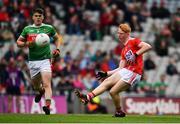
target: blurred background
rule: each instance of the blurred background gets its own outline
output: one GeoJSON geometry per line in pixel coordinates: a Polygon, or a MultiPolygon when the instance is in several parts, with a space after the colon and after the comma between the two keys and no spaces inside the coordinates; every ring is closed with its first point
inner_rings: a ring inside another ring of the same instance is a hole
{"type": "MultiPolygon", "coordinates": [[[[81,105],[77,98],[74,95],[73,90],[78,89],[86,93],[97,87],[99,84],[95,77],[96,72],[100,70],[105,71],[111,70],[118,67],[122,46],[119,42],[116,35],[117,28],[120,23],[128,22],[132,29],[132,37],[138,37],[143,41],[151,44],[153,48],[150,52],[144,55],[144,73],[141,81],[126,92],[121,93],[123,107],[126,112],[130,114],[180,114],[180,26],[180,0],[37,0],[0,0],[0,113],[42,113],[41,107],[44,103],[42,102],[38,104],[33,102],[34,93],[32,89],[29,73],[27,66],[28,48],[19,49],[16,45],[16,41],[25,26],[32,23],[31,16],[31,11],[36,7],[42,7],[45,11],[45,18],[44,23],[52,24],[56,29],[64,38],[64,43],[61,48],[61,57],[56,59],[52,67],[53,73],[52,85],[54,98],[52,106],[52,113],[110,113],[114,112],[114,106],[108,106],[113,103],[107,91],[94,99],[91,103],[86,106],[81,105]],[[20,72],[20,81],[15,81],[12,85],[7,82],[14,79],[14,75],[8,71],[13,68],[20,72]],[[10,87],[20,88],[20,92],[12,91],[10,87]]],[[[51,48],[54,49],[53,39],[51,43],[51,48]]]]}

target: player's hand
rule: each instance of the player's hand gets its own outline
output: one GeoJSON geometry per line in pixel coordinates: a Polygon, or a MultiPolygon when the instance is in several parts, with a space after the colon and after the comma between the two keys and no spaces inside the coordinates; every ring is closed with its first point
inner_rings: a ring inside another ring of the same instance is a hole
{"type": "Polygon", "coordinates": [[[30,48],[31,48],[35,45],[35,41],[26,41],[25,43],[25,47],[26,46],[30,48]]]}
{"type": "Polygon", "coordinates": [[[53,58],[59,57],[60,54],[60,50],[59,49],[55,49],[52,54],[53,54],[53,58]]]}
{"type": "Polygon", "coordinates": [[[59,57],[60,53],[60,50],[59,49],[55,49],[54,51],[53,49],[52,55],[53,55],[51,60],[51,64],[55,64],[53,63],[55,62],[57,57],[59,57]]]}
{"type": "Polygon", "coordinates": [[[96,74],[96,78],[99,80],[106,78],[108,76],[107,72],[104,72],[100,71],[96,74]]]}

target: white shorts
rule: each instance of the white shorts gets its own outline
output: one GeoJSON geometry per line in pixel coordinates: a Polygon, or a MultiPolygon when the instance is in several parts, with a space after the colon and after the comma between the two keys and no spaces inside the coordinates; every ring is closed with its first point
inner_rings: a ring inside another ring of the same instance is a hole
{"type": "Polygon", "coordinates": [[[122,80],[131,85],[133,85],[138,82],[140,81],[141,77],[141,75],[134,72],[125,68],[123,68],[119,71],[120,77],[121,75],[121,80],[122,80]]]}
{"type": "Polygon", "coordinates": [[[38,74],[38,73],[43,72],[52,72],[51,68],[51,64],[49,59],[45,59],[45,60],[31,61],[29,61],[28,66],[30,70],[30,72],[31,78],[32,78],[38,74]]]}

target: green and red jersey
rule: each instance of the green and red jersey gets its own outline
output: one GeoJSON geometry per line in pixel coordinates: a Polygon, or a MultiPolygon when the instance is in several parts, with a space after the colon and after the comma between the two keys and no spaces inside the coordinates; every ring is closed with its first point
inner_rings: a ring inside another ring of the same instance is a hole
{"type": "MultiPolygon", "coordinates": [[[[55,28],[53,26],[46,24],[43,23],[39,26],[35,26],[34,24],[32,25],[26,26],[23,30],[20,36],[26,39],[26,41],[30,42],[35,40],[36,36],[40,33],[45,33],[50,37],[51,37],[55,36],[56,32],[55,28]]],[[[49,59],[51,58],[51,55],[50,44],[43,46],[39,46],[35,45],[31,47],[29,47],[29,60],[32,61],[40,60],[49,59]]]]}

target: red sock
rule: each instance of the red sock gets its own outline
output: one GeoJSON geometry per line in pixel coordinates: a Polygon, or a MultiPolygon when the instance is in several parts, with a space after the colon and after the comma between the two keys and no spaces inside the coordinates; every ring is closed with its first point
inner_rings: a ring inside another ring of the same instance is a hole
{"type": "Polygon", "coordinates": [[[122,111],[121,110],[121,107],[117,107],[116,110],[118,112],[122,111]]]}
{"type": "Polygon", "coordinates": [[[48,108],[50,108],[51,102],[51,100],[50,99],[46,99],[45,104],[48,108]]]}
{"type": "Polygon", "coordinates": [[[87,94],[87,98],[89,101],[96,96],[93,92],[91,92],[87,94]]]}

